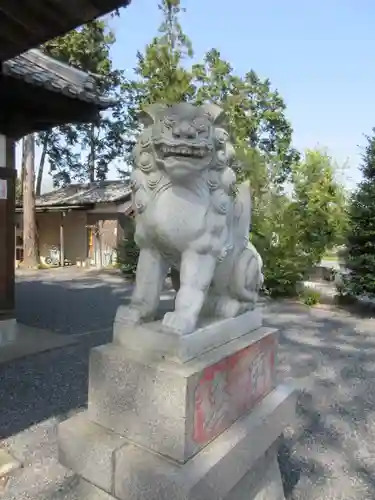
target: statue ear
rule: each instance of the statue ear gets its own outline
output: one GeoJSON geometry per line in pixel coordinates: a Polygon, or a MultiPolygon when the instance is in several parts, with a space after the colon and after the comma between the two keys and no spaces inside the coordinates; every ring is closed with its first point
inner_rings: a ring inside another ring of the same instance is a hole
{"type": "Polygon", "coordinates": [[[157,103],[146,106],[139,114],[139,118],[141,123],[146,127],[147,127],[155,123],[157,116],[161,114],[167,107],[165,104],[157,103]]]}
{"type": "Polygon", "coordinates": [[[215,104],[211,103],[209,104],[203,104],[202,107],[205,113],[209,118],[212,123],[216,126],[224,129],[227,130],[228,126],[226,119],[226,116],[224,110],[219,106],[215,104]]]}

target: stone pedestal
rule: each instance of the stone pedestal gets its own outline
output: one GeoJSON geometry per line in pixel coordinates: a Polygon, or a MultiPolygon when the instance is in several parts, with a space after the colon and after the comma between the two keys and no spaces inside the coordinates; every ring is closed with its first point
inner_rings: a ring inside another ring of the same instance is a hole
{"type": "Polygon", "coordinates": [[[181,337],[162,330],[159,322],[130,327],[121,323],[121,308],[115,320],[113,343],[93,349],[91,353],[88,410],[59,425],[59,454],[61,463],[76,472],[81,478],[119,500],[243,500],[280,500],[284,498],[277,460],[276,441],[286,426],[292,423],[295,413],[295,393],[293,387],[276,385],[277,331],[261,326],[261,310],[249,312],[237,318],[200,326],[195,333],[181,337]]]}

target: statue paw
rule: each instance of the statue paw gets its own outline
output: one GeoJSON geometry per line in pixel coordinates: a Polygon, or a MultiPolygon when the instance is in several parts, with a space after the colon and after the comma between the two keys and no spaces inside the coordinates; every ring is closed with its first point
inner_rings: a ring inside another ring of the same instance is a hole
{"type": "Polygon", "coordinates": [[[231,318],[236,317],[239,313],[240,308],[240,304],[238,300],[232,299],[228,297],[224,297],[220,299],[217,305],[217,309],[216,310],[218,315],[224,318],[231,318]]]}
{"type": "Polygon", "coordinates": [[[163,327],[167,328],[181,335],[188,334],[194,331],[195,327],[195,321],[191,318],[182,315],[176,312],[169,312],[165,314],[162,323],[163,327]]]}
{"type": "Polygon", "coordinates": [[[118,322],[130,324],[134,324],[139,323],[142,317],[142,315],[141,310],[133,306],[129,305],[127,306],[120,306],[117,310],[115,321],[118,322]]]}

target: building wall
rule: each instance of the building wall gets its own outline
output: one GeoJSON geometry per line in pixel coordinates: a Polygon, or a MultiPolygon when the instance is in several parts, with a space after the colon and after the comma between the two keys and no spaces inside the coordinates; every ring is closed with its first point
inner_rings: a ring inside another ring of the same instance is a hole
{"type": "MultiPolygon", "coordinates": [[[[104,267],[114,262],[119,244],[124,238],[130,218],[122,213],[116,213],[117,207],[108,205],[106,213],[78,210],[72,210],[63,217],[64,233],[64,257],[75,265],[79,259],[82,263],[88,258],[93,266],[104,267]]],[[[60,247],[60,234],[61,212],[37,212],[36,217],[38,231],[39,251],[42,259],[48,256],[51,247],[60,247]]],[[[17,227],[16,232],[16,239],[19,245],[17,255],[22,254],[22,214],[16,214],[17,227]]]]}
{"type": "MultiPolygon", "coordinates": [[[[64,257],[74,264],[79,260],[84,260],[87,256],[87,240],[86,211],[69,211],[63,217],[64,239],[64,257]]],[[[44,213],[37,213],[37,221],[39,240],[39,249],[41,258],[49,255],[49,249],[53,246],[60,247],[60,236],[61,212],[46,212],[44,213]]]]}
{"type": "Polygon", "coordinates": [[[92,227],[93,234],[90,259],[98,267],[104,267],[112,262],[113,258],[118,246],[118,214],[109,214],[88,214],[88,224],[92,227]]]}
{"type": "Polygon", "coordinates": [[[67,213],[64,219],[64,238],[65,258],[72,262],[74,264],[76,264],[77,260],[84,261],[87,257],[87,248],[88,230],[86,226],[87,222],[87,213],[84,211],[72,211],[67,213]]]}
{"type": "Polygon", "coordinates": [[[39,252],[41,257],[44,258],[49,255],[49,249],[54,246],[60,247],[60,213],[54,212],[49,213],[36,213],[36,218],[37,228],[38,234],[39,252]]]}

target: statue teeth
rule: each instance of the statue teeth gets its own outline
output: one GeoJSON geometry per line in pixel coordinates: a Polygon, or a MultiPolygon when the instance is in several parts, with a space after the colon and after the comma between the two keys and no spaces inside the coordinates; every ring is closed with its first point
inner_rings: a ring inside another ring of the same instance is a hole
{"type": "Polygon", "coordinates": [[[204,148],[200,148],[184,146],[170,146],[162,145],[160,149],[161,151],[164,155],[168,154],[175,155],[189,156],[199,158],[203,158],[205,155],[205,150],[204,148]]]}

